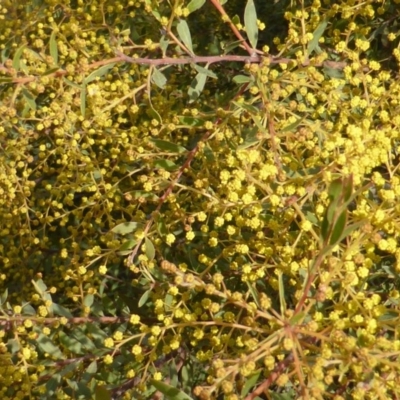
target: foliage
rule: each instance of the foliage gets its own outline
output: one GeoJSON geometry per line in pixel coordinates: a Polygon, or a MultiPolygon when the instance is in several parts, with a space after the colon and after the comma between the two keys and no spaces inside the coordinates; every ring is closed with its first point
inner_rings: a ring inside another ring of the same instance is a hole
{"type": "Polygon", "coordinates": [[[178,0],[171,2],[152,0],[2,0],[0,7],[0,261],[0,395],[2,399],[193,399],[354,399],[392,399],[400,396],[399,283],[400,260],[399,231],[400,219],[398,157],[400,117],[398,69],[399,61],[399,1],[322,1],[294,0],[258,1],[178,0]]]}

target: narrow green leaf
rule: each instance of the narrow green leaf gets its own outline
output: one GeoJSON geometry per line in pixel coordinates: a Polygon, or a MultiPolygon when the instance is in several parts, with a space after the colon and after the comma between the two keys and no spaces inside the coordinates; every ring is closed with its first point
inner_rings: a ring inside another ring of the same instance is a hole
{"type": "Polygon", "coordinates": [[[65,359],[65,357],[58,347],[54,345],[50,338],[42,333],[38,334],[37,342],[41,350],[49,354],[56,359],[65,359]]]}
{"type": "Polygon", "coordinates": [[[326,212],[323,219],[323,220],[321,224],[321,236],[323,243],[327,243],[329,236],[330,229],[330,225],[328,221],[327,214],[326,212]]]}
{"type": "Polygon", "coordinates": [[[328,19],[325,19],[320,23],[313,33],[313,38],[309,43],[307,49],[308,55],[311,55],[317,47],[320,39],[322,36],[326,28],[328,23],[328,19]]]}
{"type": "Polygon", "coordinates": [[[353,177],[354,176],[350,175],[343,180],[343,196],[344,202],[348,202],[351,198],[353,191],[353,177]]]}
{"type": "Polygon", "coordinates": [[[83,86],[76,84],[78,83],[73,82],[68,79],[64,77],[63,76],[63,81],[68,85],[76,89],[82,90],[83,88],[83,86]]]}
{"type": "Polygon", "coordinates": [[[97,371],[97,362],[95,359],[88,367],[86,370],[87,373],[91,374],[95,374],[97,371]]]}
{"type": "Polygon", "coordinates": [[[96,346],[91,339],[89,339],[85,332],[80,328],[75,326],[70,335],[80,342],[85,350],[91,352],[95,350],[96,350],[96,346]]]}
{"type": "Polygon", "coordinates": [[[90,308],[93,304],[94,300],[94,295],[92,294],[87,294],[84,299],[83,301],[83,305],[90,308]]]}
{"type": "Polygon", "coordinates": [[[110,400],[112,399],[111,394],[104,386],[96,386],[95,391],[95,400],[110,400]]]}
{"type": "Polygon", "coordinates": [[[153,260],[155,256],[155,249],[153,244],[151,240],[146,237],[145,240],[145,251],[146,255],[149,260],[153,260]]]}
{"type": "Polygon", "coordinates": [[[112,63],[110,64],[104,65],[99,68],[88,75],[89,76],[84,79],[84,84],[86,85],[94,80],[98,77],[100,77],[99,78],[103,76],[111,69],[116,65],[116,63],[112,63]]]}
{"type": "Polygon", "coordinates": [[[123,243],[119,249],[119,252],[123,252],[129,250],[130,250],[137,245],[137,241],[132,239],[130,239],[123,243]]]}
{"type": "Polygon", "coordinates": [[[296,314],[292,317],[291,317],[289,321],[292,326],[298,325],[299,322],[304,320],[303,319],[307,315],[303,312],[296,314]]]}
{"type": "Polygon", "coordinates": [[[204,88],[206,82],[207,76],[207,75],[202,73],[198,73],[192,82],[188,90],[188,94],[190,99],[189,103],[191,103],[195,101],[200,95],[204,88]]]}
{"type": "Polygon", "coordinates": [[[241,394],[241,398],[245,398],[248,393],[255,387],[257,383],[261,373],[261,370],[254,373],[248,377],[247,376],[246,381],[242,389],[241,394]]]}
{"type": "Polygon", "coordinates": [[[157,227],[157,232],[158,232],[160,236],[164,236],[169,233],[168,232],[168,231],[163,218],[160,216],[158,216],[156,223],[157,224],[156,229],[157,227]]]}
{"type": "Polygon", "coordinates": [[[81,114],[84,118],[85,117],[86,107],[86,86],[84,85],[81,90],[80,97],[81,104],[80,105],[81,114]]]}
{"type": "Polygon", "coordinates": [[[15,52],[12,63],[12,67],[18,72],[20,69],[20,60],[24,50],[26,46],[24,45],[23,45],[15,52]]]}
{"type": "Polygon", "coordinates": [[[59,67],[56,67],[52,68],[48,70],[47,70],[40,76],[46,76],[54,73],[60,70],[60,68],[59,67]]]}
{"type": "Polygon", "coordinates": [[[138,306],[139,308],[146,304],[147,300],[148,300],[151,293],[151,289],[150,289],[146,291],[141,297],[138,303],[138,306]]]}
{"type": "Polygon", "coordinates": [[[197,118],[185,116],[181,116],[180,115],[179,120],[181,123],[182,124],[190,126],[203,126],[204,122],[204,120],[197,118]]]}
{"type": "Polygon", "coordinates": [[[343,189],[343,181],[341,178],[335,179],[337,180],[332,181],[328,190],[328,194],[332,201],[333,200],[338,199],[342,193],[343,189]]]}
{"type": "Polygon", "coordinates": [[[153,164],[155,167],[164,169],[167,171],[173,171],[177,169],[178,167],[175,163],[169,160],[168,160],[158,159],[160,160],[155,160],[153,164]]]}
{"type": "Polygon", "coordinates": [[[209,77],[216,79],[218,78],[216,74],[215,73],[211,71],[206,68],[200,66],[196,64],[193,64],[194,68],[198,71],[196,72],[202,73],[209,77]]]}
{"type": "Polygon", "coordinates": [[[0,306],[1,306],[7,301],[8,295],[8,289],[6,288],[2,294],[0,296],[0,306]]]}
{"type": "Polygon", "coordinates": [[[137,222],[133,221],[129,222],[125,222],[118,225],[111,229],[111,232],[122,235],[126,235],[127,234],[132,233],[138,229],[138,227],[142,225],[137,222]]]}
{"type": "Polygon", "coordinates": [[[254,80],[253,77],[245,75],[235,75],[232,80],[236,83],[238,84],[242,84],[255,81],[254,80]]]}
{"type": "Polygon", "coordinates": [[[73,353],[78,355],[83,354],[84,351],[81,343],[73,337],[69,335],[67,335],[62,331],[60,331],[59,334],[60,343],[69,351],[73,353]]]}
{"type": "Polygon", "coordinates": [[[191,13],[199,9],[204,5],[206,0],[192,0],[187,6],[187,8],[189,11],[191,13]]]}
{"type": "Polygon", "coordinates": [[[333,246],[340,242],[339,241],[339,240],[344,232],[347,221],[347,210],[344,210],[339,216],[335,222],[329,241],[329,244],[333,246]]]}
{"type": "Polygon", "coordinates": [[[169,152],[178,153],[184,153],[188,151],[183,147],[170,142],[159,139],[151,139],[151,140],[155,145],[157,147],[162,150],[169,152]]]}
{"type": "Polygon", "coordinates": [[[157,68],[154,68],[153,71],[151,79],[153,83],[157,85],[158,87],[162,89],[164,88],[167,81],[167,80],[164,74],[160,72],[157,68]]]}
{"type": "Polygon", "coordinates": [[[151,379],[150,384],[152,385],[159,391],[166,396],[166,399],[171,400],[193,400],[192,398],[182,391],[178,389],[163,382],[154,380],[155,379],[151,379]]]}
{"type": "Polygon", "coordinates": [[[47,381],[45,386],[46,388],[46,395],[48,396],[52,396],[58,388],[61,381],[61,375],[59,374],[54,374],[56,375],[52,375],[50,379],[47,381]]]}
{"type": "Polygon", "coordinates": [[[180,38],[188,50],[193,54],[192,41],[190,32],[189,27],[186,21],[182,19],[178,22],[177,27],[177,31],[180,38]]]}
{"type": "Polygon", "coordinates": [[[160,40],[160,43],[159,43],[161,51],[162,51],[162,52],[164,56],[169,45],[169,40],[166,39],[164,35],[163,35],[160,40]]]}
{"type": "Polygon", "coordinates": [[[53,31],[50,37],[49,45],[50,47],[50,54],[53,59],[55,65],[58,65],[58,49],[57,45],[55,32],[53,31]]]}
{"type": "Polygon", "coordinates": [[[278,276],[279,297],[280,301],[281,315],[284,315],[286,311],[287,306],[286,308],[285,291],[285,286],[283,282],[283,275],[281,272],[278,276]]]}
{"type": "Polygon", "coordinates": [[[346,227],[343,232],[341,236],[338,241],[339,242],[340,242],[348,236],[354,231],[359,228],[365,225],[365,221],[360,221],[358,222],[353,224],[346,227]]]}
{"type": "Polygon", "coordinates": [[[26,88],[22,88],[21,92],[26,102],[32,110],[36,110],[37,106],[36,105],[35,98],[32,94],[32,93],[27,90],[26,88]]]}
{"type": "Polygon", "coordinates": [[[255,303],[256,303],[257,307],[261,308],[259,300],[259,296],[257,290],[253,287],[251,283],[247,282],[247,285],[251,294],[253,298],[255,303]]]}
{"type": "Polygon", "coordinates": [[[297,119],[294,123],[293,123],[287,126],[280,130],[283,132],[290,132],[294,130],[304,119],[305,117],[297,119]]]}
{"type": "Polygon", "coordinates": [[[248,0],[246,6],[244,16],[244,21],[246,33],[253,49],[256,49],[258,40],[258,34],[257,15],[254,0],[248,0]]]}
{"type": "Polygon", "coordinates": [[[335,199],[333,200],[332,200],[327,209],[326,214],[327,220],[329,224],[332,224],[336,215],[337,215],[339,207],[339,199],[335,199]]]}
{"type": "Polygon", "coordinates": [[[67,318],[72,318],[73,316],[69,310],[58,304],[54,303],[52,303],[53,309],[53,313],[57,315],[66,317],[67,318]]]}
{"type": "Polygon", "coordinates": [[[223,45],[223,50],[224,54],[228,54],[229,53],[236,48],[240,46],[243,42],[243,40],[239,40],[237,41],[236,41],[228,43],[224,46],[223,45]]]}
{"type": "Polygon", "coordinates": [[[47,287],[43,281],[43,280],[40,279],[36,281],[31,281],[34,286],[35,289],[39,295],[43,296],[44,293],[47,289],[47,287]]]}

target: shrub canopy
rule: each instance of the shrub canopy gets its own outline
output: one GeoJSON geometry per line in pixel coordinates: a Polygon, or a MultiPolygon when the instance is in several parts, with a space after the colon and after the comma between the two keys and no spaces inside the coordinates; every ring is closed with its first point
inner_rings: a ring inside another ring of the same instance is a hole
{"type": "Polygon", "coordinates": [[[399,283],[400,262],[399,231],[400,224],[398,154],[400,124],[399,43],[399,1],[315,1],[121,0],[2,0],[0,4],[0,328],[0,398],[15,399],[164,399],[393,399],[400,396],[399,283]]]}

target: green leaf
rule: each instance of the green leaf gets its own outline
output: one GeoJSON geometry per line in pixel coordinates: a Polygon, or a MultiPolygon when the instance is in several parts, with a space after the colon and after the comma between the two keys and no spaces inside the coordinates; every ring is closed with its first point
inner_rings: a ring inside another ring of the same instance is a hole
{"type": "Polygon", "coordinates": [[[329,241],[330,245],[336,245],[344,232],[347,221],[347,210],[344,210],[339,216],[335,222],[329,241]]]}
{"type": "Polygon", "coordinates": [[[177,169],[178,167],[175,163],[169,160],[159,159],[160,160],[155,160],[153,164],[155,167],[164,169],[167,171],[173,171],[177,169]]]}
{"type": "Polygon", "coordinates": [[[241,398],[245,398],[248,393],[254,388],[258,380],[261,373],[261,371],[260,371],[253,373],[253,374],[246,378],[246,381],[242,389],[241,394],[241,398]]]}
{"type": "Polygon", "coordinates": [[[87,373],[91,374],[95,374],[97,371],[97,362],[95,359],[88,367],[86,370],[87,373]]]}
{"type": "Polygon", "coordinates": [[[326,28],[328,23],[328,19],[325,19],[320,23],[313,33],[313,38],[309,43],[307,49],[308,55],[311,55],[317,47],[320,39],[322,36],[326,28]]]}
{"type": "Polygon", "coordinates": [[[129,240],[128,240],[121,245],[119,249],[119,254],[121,254],[121,252],[127,252],[127,254],[129,254],[131,249],[135,247],[137,245],[137,241],[132,239],[131,239],[129,240]]]}
{"type": "Polygon", "coordinates": [[[162,150],[169,152],[178,153],[184,153],[188,151],[183,147],[170,142],[159,139],[151,139],[151,142],[155,144],[155,146],[162,150]]]}
{"type": "Polygon", "coordinates": [[[160,40],[160,48],[163,54],[164,56],[169,45],[169,40],[166,39],[164,35],[163,35],[160,40]]]}
{"type": "Polygon", "coordinates": [[[343,180],[340,178],[331,182],[331,184],[328,190],[328,194],[332,201],[333,200],[338,199],[340,196],[343,190],[343,180]]]}
{"type": "Polygon", "coordinates": [[[83,305],[90,308],[93,304],[94,300],[94,295],[92,294],[87,294],[84,299],[83,301],[83,305]]]}
{"type": "Polygon", "coordinates": [[[285,313],[287,308],[286,304],[285,295],[285,286],[283,280],[283,275],[281,272],[278,276],[279,297],[280,301],[281,313],[283,316],[285,313]]]}
{"type": "Polygon", "coordinates": [[[50,47],[50,54],[53,59],[55,65],[58,65],[58,49],[57,45],[55,32],[53,31],[50,37],[49,45],[50,47]]]}
{"type": "Polygon", "coordinates": [[[287,126],[280,130],[283,132],[290,132],[294,130],[304,119],[306,117],[304,117],[296,120],[296,121],[291,124],[287,126]]]}
{"type": "Polygon", "coordinates": [[[54,314],[68,318],[72,318],[73,316],[69,310],[58,304],[54,303],[52,303],[53,308],[53,312],[54,314]]]}
{"type": "Polygon", "coordinates": [[[244,16],[244,21],[246,33],[253,49],[256,49],[258,40],[258,34],[257,15],[254,0],[248,0],[246,6],[244,16]]]}
{"type": "Polygon", "coordinates": [[[191,13],[199,9],[204,5],[206,0],[192,0],[187,6],[187,8],[189,11],[191,13]]]}
{"type": "Polygon", "coordinates": [[[204,88],[206,82],[207,76],[207,75],[202,73],[198,73],[191,83],[191,84],[188,90],[188,94],[190,99],[189,103],[191,103],[195,101],[200,95],[204,88]]]}
{"type": "Polygon", "coordinates": [[[78,83],[73,82],[68,79],[64,77],[63,76],[63,81],[68,85],[76,89],[82,90],[83,88],[83,86],[76,84],[78,83]]]}
{"type": "Polygon", "coordinates": [[[46,395],[48,396],[52,396],[58,388],[61,381],[61,375],[59,374],[54,374],[56,375],[52,375],[50,379],[47,381],[45,386],[46,388],[46,395]]]}
{"type": "Polygon", "coordinates": [[[289,393],[282,393],[270,392],[271,396],[272,396],[272,400],[293,400],[293,395],[289,393]]]}
{"type": "Polygon", "coordinates": [[[70,334],[70,336],[74,337],[76,340],[80,342],[85,350],[91,352],[95,350],[96,350],[96,346],[91,339],[90,340],[82,329],[78,327],[74,327],[74,328],[70,334]]]}
{"type": "Polygon", "coordinates": [[[20,69],[20,60],[24,50],[26,46],[24,45],[23,45],[15,52],[12,63],[12,67],[18,72],[20,69]]]}
{"type": "Polygon", "coordinates": [[[36,281],[33,281],[32,279],[32,284],[33,284],[35,289],[39,295],[43,296],[43,295],[47,289],[47,287],[43,281],[44,280],[40,279],[36,281]]]}
{"type": "Polygon", "coordinates": [[[242,84],[255,81],[254,80],[253,77],[245,75],[235,75],[232,80],[236,83],[238,84],[242,84]]]}
{"type": "Polygon", "coordinates": [[[190,126],[203,126],[204,122],[202,119],[186,116],[180,116],[179,119],[180,122],[185,125],[190,126]]]}
{"type": "Polygon", "coordinates": [[[36,110],[37,106],[36,105],[35,98],[32,94],[32,93],[27,90],[26,88],[22,88],[21,92],[26,102],[32,110],[36,110]]]}
{"type": "Polygon", "coordinates": [[[257,290],[250,284],[252,283],[247,282],[247,285],[251,294],[253,298],[255,303],[256,303],[257,307],[261,308],[259,300],[259,296],[257,290]]]}
{"type": "Polygon", "coordinates": [[[178,389],[163,382],[154,380],[155,379],[151,379],[150,384],[154,386],[160,392],[165,395],[166,399],[167,400],[193,400],[192,398],[182,391],[178,389]]]}
{"type": "Polygon", "coordinates": [[[148,300],[151,293],[151,289],[150,289],[145,292],[144,293],[139,300],[138,305],[139,308],[146,304],[147,300],[148,300]]]}
{"type": "Polygon", "coordinates": [[[202,73],[209,77],[216,79],[218,78],[216,74],[215,73],[211,71],[206,68],[200,66],[196,64],[193,64],[194,68],[198,71],[196,72],[202,73]]]}
{"type": "Polygon", "coordinates": [[[84,85],[81,90],[80,97],[80,106],[81,114],[84,118],[85,117],[86,107],[86,86],[84,85]]]}
{"type": "Polygon", "coordinates": [[[344,202],[346,202],[350,201],[353,191],[353,176],[351,175],[346,178],[343,179],[343,196],[344,202]]]}
{"type": "Polygon", "coordinates": [[[56,67],[52,68],[48,70],[47,70],[40,76],[46,76],[54,73],[60,70],[60,68],[59,67],[56,67]]]}
{"type": "Polygon", "coordinates": [[[186,21],[182,19],[178,22],[177,27],[177,31],[180,38],[188,50],[193,54],[192,41],[190,32],[189,27],[186,21]]]}
{"type": "Polygon", "coordinates": [[[167,80],[164,74],[163,74],[156,68],[154,68],[153,71],[151,79],[153,83],[157,85],[159,88],[164,89],[167,80]]]}
{"type": "Polygon", "coordinates": [[[66,358],[65,357],[58,347],[54,345],[50,338],[42,333],[38,333],[38,335],[37,342],[39,347],[42,351],[47,353],[49,354],[56,359],[60,359],[64,360],[66,358]]]}
{"type": "Polygon", "coordinates": [[[8,289],[6,288],[2,294],[0,296],[0,306],[1,306],[7,301],[8,295],[8,289]]]}
{"type": "Polygon", "coordinates": [[[96,386],[95,391],[95,400],[110,400],[112,399],[111,394],[104,386],[96,386]]]}
{"type": "Polygon", "coordinates": [[[345,238],[351,234],[352,232],[361,227],[364,225],[365,225],[365,221],[360,221],[358,222],[353,224],[346,227],[343,232],[341,236],[338,241],[339,242],[340,242],[345,238]]]}
{"type": "Polygon", "coordinates": [[[223,50],[224,54],[227,54],[236,48],[240,46],[243,42],[243,40],[237,40],[239,41],[230,42],[223,46],[223,50]]]}
{"type": "Polygon", "coordinates": [[[84,79],[84,84],[86,85],[94,80],[98,77],[100,77],[99,78],[103,76],[111,69],[117,64],[115,63],[109,63],[111,64],[104,65],[99,68],[88,75],[89,76],[84,79]]]}
{"type": "Polygon", "coordinates": [[[149,260],[153,260],[155,256],[155,249],[153,244],[151,240],[146,237],[145,240],[145,251],[146,255],[149,260]]]}
{"type": "Polygon", "coordinates": [[[63,331],[60,331],[59,334],[60,343],[69,351],[75,354],[83,354],[84,351],[81,343],[73,337],[64,333],[63,331]]]}
{"type": "Polygon", "coordinates": [[[111,232],[122,235],[126,235],[127,234],[132,233],[138,229],[138,228],[143,225],[137,222],[131,221],[133,222],[125,222],[118,225],[111,229],[111,232]]]}

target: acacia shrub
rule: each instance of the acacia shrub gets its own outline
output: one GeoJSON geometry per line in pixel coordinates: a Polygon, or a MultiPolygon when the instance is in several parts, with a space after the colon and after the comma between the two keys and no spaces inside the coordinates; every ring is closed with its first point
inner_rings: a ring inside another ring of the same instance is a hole
{"type": "Polygon", "coordinates": [[[0,49],[1,172],[0,177],[1,324],[0,391],[3,399],[153,398],[161,393],[170,398],[279,398],[328,399],[397,398],[399,377],[398,302],[398,127],[398,51],[397,2],[280,2],[265,4],[236,2],[198,1],[169,3],[153,1],[5,1],[1,2],[0,49]],[[179,59],[190,57],[191,64],[150,65],[133,57],[160,59],[164,56],[179,59]],[[219,63],[199,65],[197,55],[221,55],[219,63]],[[278,23],[271,10],[284,17],[287,23],[278,23]]]}

